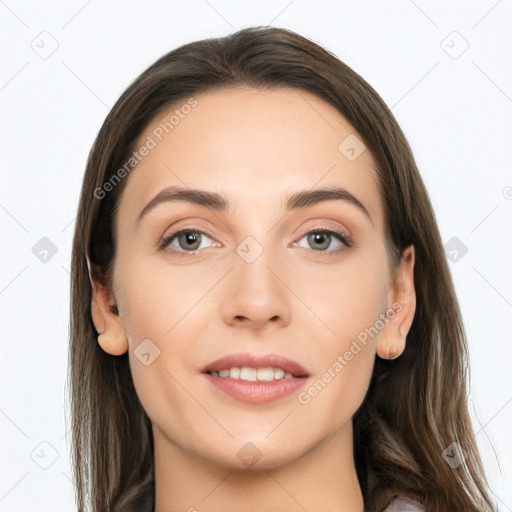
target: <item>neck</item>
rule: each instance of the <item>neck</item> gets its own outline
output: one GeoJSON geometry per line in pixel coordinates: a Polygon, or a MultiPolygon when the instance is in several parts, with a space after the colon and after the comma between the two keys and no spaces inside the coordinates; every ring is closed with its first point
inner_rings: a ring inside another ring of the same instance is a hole
{"type": "Polygon", "coordinates": [[[364,508],[363,498],[354,465],[352,423],[348,422],[343,428],[291,462],[269,469],[243,469],[220,466],[193,453],[185,451],[171,441],[153,423],[153,432],[155,456],[155,512],[209,512],[216,511],[231,512],[243,510],[249,512],[273,511],[277,512],[306,510],[310,512],[362,512],[364,508]]]}

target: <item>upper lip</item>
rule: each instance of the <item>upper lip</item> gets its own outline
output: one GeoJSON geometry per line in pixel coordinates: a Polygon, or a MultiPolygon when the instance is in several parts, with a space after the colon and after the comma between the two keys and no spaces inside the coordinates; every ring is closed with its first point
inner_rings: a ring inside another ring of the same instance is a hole
{"type": "Polygon", "coordinates": [[[202,372],[215,372],[224,369],[235,367],[265,368],[269,367],[280,368],[296,377],[308,376],[307,371],[298,363],[281,356],[272,354],[263,355],[244,353],[238,353],[225,356],[212,362],[205,366],[202,372]]]}

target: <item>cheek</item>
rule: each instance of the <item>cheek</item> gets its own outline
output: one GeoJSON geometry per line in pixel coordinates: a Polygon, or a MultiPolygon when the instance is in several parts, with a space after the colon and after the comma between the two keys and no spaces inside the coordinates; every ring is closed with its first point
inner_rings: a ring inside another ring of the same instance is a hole
{"type": "Polygon", "coordinates": [[[386,307],[385,267],[380,259],[372,258],[370,252],[368,257],[362,254],[346,260],[343,264],[326,267],[315,273],[314,287],[298,286],[299,292],[321,322],[306,322],[304,327],[309,333],[309,339],[316,339],[314,346],[318,362],[310,384],[297,400],[317,419],[319,428],[343,424],[350,419],[362,402],[369,385],[374,365],[376,341],[383,324],[381,319],[386,307]]]}
{"type": "Polygon", "coordinates": [[[308,387],[297,396],[301,412],[310,424],[312,430],[316,430],[323,435],[329,435],[348,423],[363,401],[370,383],[375,357],[368,348],[354,346],[351,350],[338,351],[329,357],[329,363],[320,373],[310,380],[308,387]],[[350,353],[350,361],[346,356],[350,353]]]}
{"type": "Polygon", "coordinates": [[[372,375],[375,358],[375,348],[380,326],[380,313],[384,311],[382,305],[383,287],[378,285],[379,281],[371,272],[363,273],[352,273],[347,270],[347,274],[340,273],[337,278],[332,277],[324,282],[329,292],[322,295],[310,294],[311,303],[316,305],[317,314],[329,329],[317,327],[313,329],[307,325],[303,327],[310,333],[308,337],[316,342],[310,347],[315,356],[315,373],[311,377],[307,388],[297,397],[299,402],[305,409],[309,418],[319,430],[327,435],[349,421],[364,400],[372,375]]]}
{"type": "MultiPolygon", "coordinates": [[[[331,336],[330,346],[336,345],[341,349],[349,341],[356,337],[361,332],[375,324],[386,309],[386,273],[385,260],[372,256],[372,251],[361,252],[351,254],[343,261],[338,264],[309,266],[303,267],[295,276],[290,276],[294,285],[294,292],[309,308],[313,314],[311,323],[317,326],[323,325],[323,330],[327,339],[331,336]]],[[[375,254],[380,252],[376,249],[375,254]]]]}
{"type": "Polygon", "coordinates": [[[201,272],[192,266],[172,267],[163,263],[158,263],[151,259],[135,257],[129,260],[116,260],[115,288],[121,320],[129,341],[129,358],[133,381],[139,398],[149,417],[157,423],[171,419],[174,413],[178,419],[190,405],[190,397],[184,392],[179,383],[186,381],[190,373],[197,372],[193,365],[198,333],[204,331],[212,313],[205,310],[209,302],[203,298],[218,278],[212,273],[201,272]],[[162,408],[162,403],[173,404],[173,408],[162,408]]]}
{"type": "Polygon", "coordinates": [[[163,261],[143,257],[135,258],[128,262],[120,262],[118,274],[117,287],[120,314],[123,325],[127,331],[130,342],[133,348],[144,339],[148,338],[163,345],[160,349],[164,348],[167,340],[172,339],[176,329],[187,322],[186,316],[193,310],[201,309],[201,300],[215,281],[215,276],[204,272],[194,266],[174,266],[168,265],[163,261]]]}

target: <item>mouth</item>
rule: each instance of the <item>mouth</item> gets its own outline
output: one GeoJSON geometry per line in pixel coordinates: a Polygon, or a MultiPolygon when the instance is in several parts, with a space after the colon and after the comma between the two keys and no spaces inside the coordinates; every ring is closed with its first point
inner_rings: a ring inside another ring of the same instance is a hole
{"type": "Polygon", "coordinates": [[[283,357],[275,355],[234,354],[217,360],[207,365],[201,372],[210,383],[225,394],[242,401],[253,403],[264,403],[273,401],[289,395],[303,386],[309,375],[305,369],[298,363],[283,357]]]}

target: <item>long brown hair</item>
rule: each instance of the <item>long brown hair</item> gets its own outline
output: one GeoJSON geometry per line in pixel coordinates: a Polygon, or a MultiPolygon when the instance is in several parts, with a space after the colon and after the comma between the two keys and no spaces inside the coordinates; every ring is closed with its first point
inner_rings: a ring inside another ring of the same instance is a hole
{"type": "Polygon", "coordinates": [[[404,353],[396,360],[376,360],[368,393],[353,419],[355,461],[367,511],[382,510],[394,493],[414,497],[432,512],[460,511],[477,512],[496,510],[491,502],[467,407],[467,346],[460,311],[432,206],[405,136],[384,101],[358,74],[321,46],[289,30],[269,27],[251,27],[222,38],[202,40],[181,46],[158,59],[129,86],[111,110],[101,128],[90,153],[82,187],[73,243],[71,278],[71,307],[69,377],[72,418],[73,464],[78,509],[98,512],[133,510],[142,503],[151,505],[154,493],[153,442],[150,421],[140,403],[133,385],[127,354],[112,357],[100,348],[91,315],[92,292],[86,257],[90,258],[92,275],[98,282],[109,283],[115,254],[115,219],[117,203],[129,176],[119,179],[119,169],[128,161],[143,130],[162,111],[194,95],[211,90],[243,86],[264,89],[291,87],[312,93],[335,107],[353,126],[373,156],[377,168],[378,184],[385,211],[386,238],[390,249],[390,265],[397,265],[403,249],[411,243],[415,248],[415,283],[417,306],[404,353]],[[448,464],[442,454],[450,445],[466,456],[458,467],[448,464]],[[101,192],[106,182],[113,184],[107,193],[101,192]]]}

